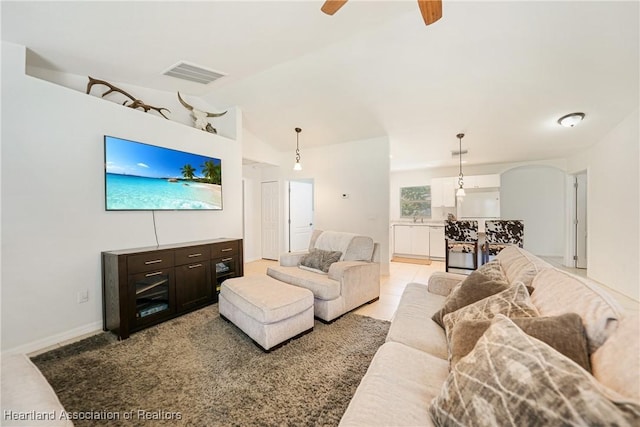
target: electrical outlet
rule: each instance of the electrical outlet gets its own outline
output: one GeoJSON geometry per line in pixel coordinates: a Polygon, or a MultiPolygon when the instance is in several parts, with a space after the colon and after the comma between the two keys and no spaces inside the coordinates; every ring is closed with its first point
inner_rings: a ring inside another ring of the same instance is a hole
{"type": "Polygon", "coordinates": [[[86,289],[77,293],[77,300],[79,304],[81,303],[85,303],[89,301],[89,291],[86,289]]]}

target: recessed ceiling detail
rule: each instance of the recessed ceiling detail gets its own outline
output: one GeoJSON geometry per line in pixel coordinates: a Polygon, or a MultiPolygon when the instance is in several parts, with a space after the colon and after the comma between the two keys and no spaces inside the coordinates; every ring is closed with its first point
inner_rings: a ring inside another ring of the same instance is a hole
{"type": "Polygon", "coordinates": [[[184,61],[180,61],[172,66],[162,74],[169,76],[202,84],[208,84],[220,78],[225,76],[225,74],[200,66],[184,61]]]}

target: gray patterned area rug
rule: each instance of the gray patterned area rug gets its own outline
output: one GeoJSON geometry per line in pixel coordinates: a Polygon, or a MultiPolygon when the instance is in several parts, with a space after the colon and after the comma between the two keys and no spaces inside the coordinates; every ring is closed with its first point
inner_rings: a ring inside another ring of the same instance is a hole
{"type": "Polygon", "coordinates": [[[251,340],[232,324],[220,319],[217,304],[134,334],[127,340],[117,341],[112,334],[103,333],[73,344],[37,356],[32,359],[51,384],[76,426],[111,425],[270,426],[274,425],[307,426],[324,426],[337,425],[377,349],[384,343],[390,323],[350,313],[328,325],[316,320],[313,331],[269,353],[263,353],[251,340]]]}

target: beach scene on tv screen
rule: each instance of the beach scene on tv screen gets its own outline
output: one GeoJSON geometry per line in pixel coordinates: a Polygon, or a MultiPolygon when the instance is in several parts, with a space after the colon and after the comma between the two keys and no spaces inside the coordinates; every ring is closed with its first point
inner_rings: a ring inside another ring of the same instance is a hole
{"type": "Polygon", "coordinates": [[[106,210],[222,210],[222,172],[220,159],[150,145],[111,137],[105,137],[105,166],[106,210]]]}

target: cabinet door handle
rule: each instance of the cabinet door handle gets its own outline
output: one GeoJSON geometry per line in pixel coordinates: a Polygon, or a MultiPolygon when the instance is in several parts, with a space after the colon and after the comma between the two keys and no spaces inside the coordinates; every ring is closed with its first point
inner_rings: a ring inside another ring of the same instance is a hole
{"type": "Polygon", "coordinates": [[[220,252],[226,252],[231,251],[234,249],[232,248],[225,248],[220,250],[222,251],[220,252]]]}
{"type": "Polygon", "coordinates": [[[225,258],[220,261],[225,262],[233,260],[233,258],[225,258]]]}
{"type": "Polygon", "coordinates": [[[158,271],[158,272],[149,273],[144,276],[146,277],[150,277],[160,275],[164,273],[162,271],[158,271]]]}
{"type": "Polygon", "coordinates": [[[158,260],[153,260],[147,261],[146,260],[145,265],[149,265],[153,264],[160,263],[164,260],[161,259],[156,259],[158,260]]]}
{"type": "Polygon", "coordinates": [[[190,258],[197,257],[203,255],[200,253],[196,253],[194,254],[189,254],[188,257],[190,258]]]}
{"type": "Polygon", "coordinates": [[[194,264],[196,265],[192,265],[188,266],[189,269],[201,267],[204,265],[200,264],[194,264]]]}

